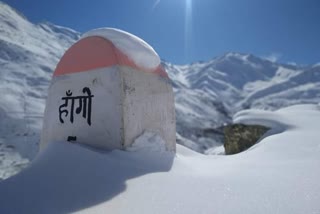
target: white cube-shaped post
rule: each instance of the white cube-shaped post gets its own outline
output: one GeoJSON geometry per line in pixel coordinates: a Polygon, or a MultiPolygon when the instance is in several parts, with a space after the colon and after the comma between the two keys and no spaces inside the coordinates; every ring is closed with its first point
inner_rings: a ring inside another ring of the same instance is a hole
{"type": "Polygon", "coordinates": [[[68,49],[58,64],[54,73],[47,100],[40,149],[44,148],[48,143],[59,141],[66,141],[88,145],[102,149],[124,149],[132,144],[134,140],[146,131],[157,133],[166,143],[166,150],[175,151],[176,138],[174,98],[171,84],[167,74],[161,66],[159,57],[151,47],[142,40],[128,33],[119,30],[107,28],[94,30],[87,33],[76,43],[68,49]]]}

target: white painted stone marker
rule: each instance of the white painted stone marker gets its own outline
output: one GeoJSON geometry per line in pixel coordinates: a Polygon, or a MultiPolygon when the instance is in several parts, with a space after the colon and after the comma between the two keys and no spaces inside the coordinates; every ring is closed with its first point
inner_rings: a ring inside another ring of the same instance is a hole
{"type": "Polygon", "coordinates": [[[49,143],[57,141],[68,141],[88,145],[102,149],[124,149],[130,146],[136,138],[140,136],[144,131],[150,131],[156,133],[164,139],[167,151],[175,151],[176,138],[174,96],[168,75],[160,64],[160,58],[149,45],[137,37],[126,32],[115,29],[106,28],[91,31],[87,33],[76,43],[68,49],[58,64],[54,74],[47,98],[40,149],[42,149],[49,143]]]}

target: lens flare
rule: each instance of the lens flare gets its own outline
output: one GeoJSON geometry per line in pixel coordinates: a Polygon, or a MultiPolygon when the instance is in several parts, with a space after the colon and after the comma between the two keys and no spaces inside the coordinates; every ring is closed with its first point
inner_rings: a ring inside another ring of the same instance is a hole
{"type": "Polygon", "coordinates": [[[191,50],[191,46],[192,32],[192,0],[186,0],[185,11],[185,60],[188,61],[189,61],[190,54],[191,50]]]}
{"type": "Polygon", "coordinates": [[[153,3],[152,12],[155,8],[156,9],[160,2],[160,0],[156,0],[154,4],[153,3]]]}

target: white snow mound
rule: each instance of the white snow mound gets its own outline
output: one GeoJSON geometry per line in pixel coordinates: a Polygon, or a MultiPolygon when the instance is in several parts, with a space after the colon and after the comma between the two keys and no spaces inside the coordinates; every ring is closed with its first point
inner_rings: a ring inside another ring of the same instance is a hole
{"type": "Polygon", "coordinates": [[[29,164],[29,160],[21,157],[21,155],[14,150],[13,146],[5,146],[4,144],[0,143],[0,181],[4,179],[6,179],[18,173],[24,168],[26,168],[29,164]]]}
{"type": "MultiPolygon", "coordinates": [[[[114,151],[102,153],[98,151],[94,151],[76,144],[64,143],[51,143],[33,162],[29,167],[18,174],[0,183],[0,213],[68,213],[72,212],[91,213],[128,213],[132,214],[155,213],[172,213],[176,214],[211,213],[231,214],[236,213],[251,214],[288,213],[292,214],[309,213],[320,213],[320,187],[319,183],[320,173],[320,134],[319,130],[320,112],[318,105],[303,105],[283,109],[275,112],[257,111],[243,111],[234,118],[238,122],[268,124],[272,129],[281,130],[268,135],[260,142],[250,149],[239,154],[227,156],[223,155],[213,156],[202,155],[177,144],[177,155],[166,155],[156,152],[140,152],[114,151]]],[[[157,142],[162,142],[155,134],[146,133],[137,139],[133,148],[138,148],[148,145],[152,139],[157,142]]]]}

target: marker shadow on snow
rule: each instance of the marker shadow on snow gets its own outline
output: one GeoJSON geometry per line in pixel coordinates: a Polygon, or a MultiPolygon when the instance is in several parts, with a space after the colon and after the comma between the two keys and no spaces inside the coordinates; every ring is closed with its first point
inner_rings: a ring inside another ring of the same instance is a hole
{"type": "Polygon", "coordinates": [[[107,201],[115,197],[123,192],[127,189],[126,181],[149,173],[166,172],[170,170],[172,166],[174,157],[174,153],[145,153],[137,152],[113,151],[102,153],[78,145],[67,143],[51,143],[46,150],[41,153],[28,168],[19,174],[1,182],[0,183],[0,213],[67,213],[76,211],[90,207],[107,201]]]}

